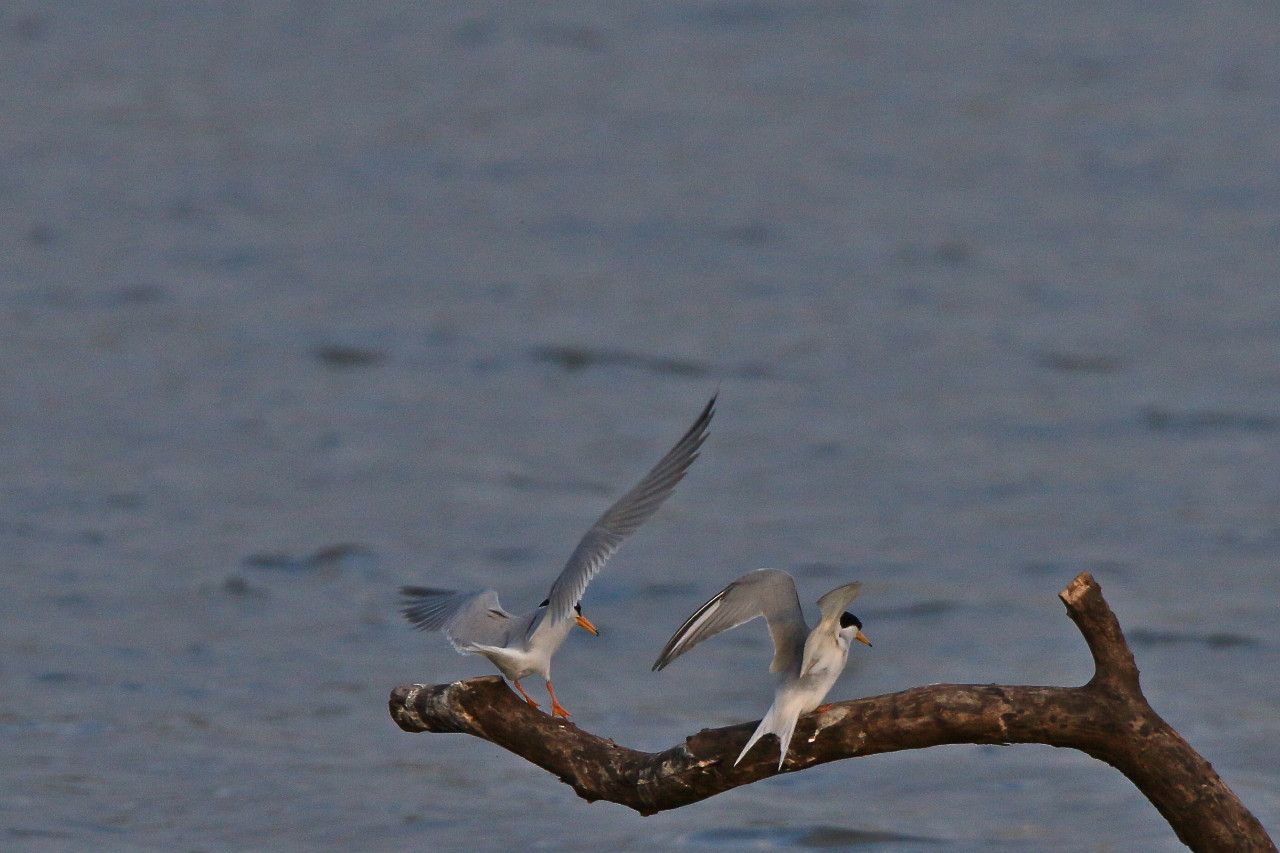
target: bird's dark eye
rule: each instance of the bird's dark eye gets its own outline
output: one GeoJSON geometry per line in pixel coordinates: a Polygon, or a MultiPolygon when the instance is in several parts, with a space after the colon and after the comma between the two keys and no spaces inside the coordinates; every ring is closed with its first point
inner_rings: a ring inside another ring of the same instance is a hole
{"type": "Polygon", "coordinates": [[[574,609],[578,615],[581,615],[582,611],[581,604],[579,603],[580,604],[575,604],[574,609]]]}
{"type": "Polygon", "coordinates": [[[846,629],[850,627],[855,627],[859,630],[861,630],[863,626],[861,620],[849,611],[842,614],[840,621],[840,625],[842,629],[846,629]]]}
{"type": "Polygon", "coordinates": [[[541,607],[545,607],[549,605],[549,599],[550,598],[546,599],[537,606],[541,607]]]}

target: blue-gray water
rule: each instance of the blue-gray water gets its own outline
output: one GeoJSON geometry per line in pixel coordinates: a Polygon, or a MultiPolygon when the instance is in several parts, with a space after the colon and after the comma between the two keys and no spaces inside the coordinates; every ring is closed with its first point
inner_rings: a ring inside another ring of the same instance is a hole
{"type": "Polygon", "coordinates": [[[394,610],[398,584],[496,585],[512,610],[535,605],[588,523],[671,444],[718,385],[722,402],[703,456],[659,516],[623,547],[583,602],[604,636],[575,635],[556,659],[557,692],[582,727],[636,748],[663,749],[702,727],[757,719],[770,702],[767,635],[755,624],[708,643],[658,676],[648,668],[668,634],[706,597],[749,568],[791,569],[807,602],[846,579],[865,583],[857,610],[876,648],[859,649],[833,700],[935,682],[1081,683],[1089,655],[1055,596],[1081,570],[1093,571],[1132,638],[1150,700],[1275,832],[1280,823],[1280,287],[1280,8],[1273,4],[744,2],[644,3],[15,3],[0,11],[0,842],[20,851],[652,850],[1167,851],[1183,849],[1154,810],[1118,773],[1077,753],[1036,747],[939,749],[849,761],[762,783],[651,819],[578,798],[547,774],[475,738],[400,733],[384,707],[392,686],[490,673],[486,663],[407,629],[394,610]]]}

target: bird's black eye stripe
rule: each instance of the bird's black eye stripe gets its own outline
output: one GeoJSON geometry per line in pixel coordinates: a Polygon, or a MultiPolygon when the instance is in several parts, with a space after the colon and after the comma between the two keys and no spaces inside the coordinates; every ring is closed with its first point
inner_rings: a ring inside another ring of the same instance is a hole
{"type": "Polygon", "coordinates": [[[574,609],[578,615],[581,615],[582,611],[581,604],[579,603],[580,604],[575,604],[574,609]]]}
{"type": "Polygon", "coordinates": [[[841,617],[840,622],[841,629],[842,628],[856,627],[860,631],[863,626],[861,621],[853,614],[849,612],[844,612],[841,617]]]}

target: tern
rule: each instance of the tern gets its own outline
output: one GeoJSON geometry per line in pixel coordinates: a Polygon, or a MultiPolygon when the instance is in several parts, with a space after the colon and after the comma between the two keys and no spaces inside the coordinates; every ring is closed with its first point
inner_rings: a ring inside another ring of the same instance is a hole
{"type": "Polygon", "coordinates": [[[566,718],[570,715],[557,700],[551,682],[551,660],[575,624],[598,636],[598,629],[582,615],[580,601],[588,584],[623,542],[660,508],[697,458],[713,416],[716,398],[714,394],[694,423],[669,452],[637,484],[607,509],[582,537],[540,606],[522,615],[511,614],[501,607],[497,592],[492,589],[468,592],[413,586],[401,587],[402,613],[419,631],[441,631],[460,654],[479,654],[489,659],[533,708],[540,707],[520,685],[520,680],[535,674],[543,677],[551,702],[551,715],[566,718]]]}
{"type": "Polygon", "coordinates": [[[773,703],[735,762],[736,766],[765,734],[776,734],[780,745],[778,769],[782,769],[797,720],[801,715],[826,707],[821,704],[846,665],[850,644],[855,639],[871,647],[870,641],[863,635],[861,621],[845,609],[860,591],[861,583],[843,584],[818,599],[822,618],[811,633],[807,627],[792,575],[778,569],[761,569],[745,574],[706,602],[676,631],[661,652],[652,669],[657,672],[702,641],[763,615],[776,650],[769,671],[781,674],[775,692],[773,703]]]}

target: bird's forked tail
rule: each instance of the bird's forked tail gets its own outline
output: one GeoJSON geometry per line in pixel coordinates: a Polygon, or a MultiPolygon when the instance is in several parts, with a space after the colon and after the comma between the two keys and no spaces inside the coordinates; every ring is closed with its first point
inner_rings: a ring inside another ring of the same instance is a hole
{"type": "Polygon", "coordinates": [[[765,734],[773,734],[778,738],[780,751],[779,755],[778,768],[782,769],[787,754],[799,713],[788,713],[788,709],[780,709],[778,699],[773,703],[735,761],[735,767],[765,734]]]}

